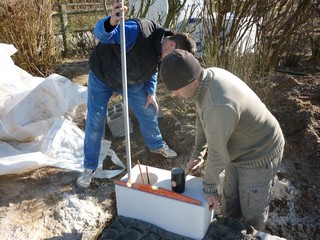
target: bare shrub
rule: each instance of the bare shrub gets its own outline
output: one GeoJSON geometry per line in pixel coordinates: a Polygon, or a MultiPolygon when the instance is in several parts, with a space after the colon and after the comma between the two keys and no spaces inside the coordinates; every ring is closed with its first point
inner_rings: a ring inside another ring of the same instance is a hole
{"type": "Polygon", "coordinates": [[[276,68],[279,58],[295,35],[304,28],[313,8],[312,4],[310,0],[250,0],[242,1],[220,0],[209,0],[205,2],[205,16],[204,23],[206,34],[205,42],[206,50],[206,64],[214,65],[220,67],[225,68],[247,81],[248,84],[255,89],[261,89],[261,85],[258,80],[276,68]],[[254,29],[253,43],[247,44],[245,34],[251,31],[254,29]]]}
{"type": "Polygon", "coordinates": [[[319,26],[320,18],[320,0],[313,0],[313,4],[315,12],[312,18],[311,16],[306,26],[307,37],[308,37],[310,44],[311,51],[311,55],[310,59],[313,63],[313,68],[315,69],[317,64],[320,62],[320,30],[319,26]]]}
{"type": "Polygon", "coordinates": [[[262,17],[263,21],[262,21],[258,37],[258,41],[259,45],[257,46],[262,60],[267,63],[266,65],[267,69],[273,68],[277,65],[279,56],[281,55],[287,45],[292,41],[294,36],[298,34],[303,29],[310,18],[310,15],[314,10],[310,0],[284,0],[278,1],[266,1],[264,7],[257,4],[259,7],[256,14],[258,14],[262,17]],[[265,9],[269,10],[267,13],[265,9]]]}
{"type": "Polygon", "coordinates": [[[52,72],[52,65],[55,61],[56,58],[54,42],[54,38],[51,26],[51,0],[2,0],[0,4],[0,41],[5,43],[12,44],[17,48],[18,52],[13,56],[14,60],[17,65],[31,74],[45,76],[52,72]]]}

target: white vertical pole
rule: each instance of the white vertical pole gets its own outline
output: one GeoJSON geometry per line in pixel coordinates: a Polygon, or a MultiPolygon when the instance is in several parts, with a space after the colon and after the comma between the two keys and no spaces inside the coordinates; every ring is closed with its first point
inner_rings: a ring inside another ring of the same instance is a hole
{"type": "MultiPolygon", "coordinates": [[[[121,47],[121,57],[122,79],[123,96],[124,112],[124,118],[125,124],[124,122],[125,129],[126,151],[127,163],[127,167],[128,179],[130,182],[131,178],[131,154],[130,139],[129,118],[128,103],[127,82],[127,74],[126,57],[126,53],[125,32],[125,27],[124,12],[121,12],[122,20],[121,18],[120,25],[121,47]]],[[[124,0],[121,0],[122,6],[124,6],[124,0]]]]}

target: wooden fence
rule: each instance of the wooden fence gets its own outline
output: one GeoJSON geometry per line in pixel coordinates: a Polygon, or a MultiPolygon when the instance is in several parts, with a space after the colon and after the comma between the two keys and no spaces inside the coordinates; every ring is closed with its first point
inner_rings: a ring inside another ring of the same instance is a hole
{"type": "Polygon", "coordinates": [[[106,1],[99,2],[95,2],[69,3],[62,3],[57,6],[57,11],[54,12],[53,17],[56,27],[55,31],[55,35],[62,36],[63,48],[63,53],[68,54],[72,48],[72,36],[74,36],[78,33],[90,32],[92,33],[95,22],[100,18],[107,15],[111,10],[111,4],[106,5],[106,1]]]}

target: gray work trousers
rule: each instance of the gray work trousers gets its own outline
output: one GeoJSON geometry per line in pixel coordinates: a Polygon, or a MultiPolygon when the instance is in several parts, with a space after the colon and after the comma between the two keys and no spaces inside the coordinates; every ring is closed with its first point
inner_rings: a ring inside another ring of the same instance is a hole
{"type": "Polygon", "coordinates": [[[228,164],[225,170],[225,175],[222,196],[222,214],[226,217],[231,217],[239,219],[253,226],[256,230],[265,231],[266,223],[268,218],[269,208],[269,204],[271,200],[271,192],[277,170],[282,158],[283,152],[282,152],[277,156],[268,164],[264,167],[256,169],[250,169],[240,168],[231,163],[228,164]]]}

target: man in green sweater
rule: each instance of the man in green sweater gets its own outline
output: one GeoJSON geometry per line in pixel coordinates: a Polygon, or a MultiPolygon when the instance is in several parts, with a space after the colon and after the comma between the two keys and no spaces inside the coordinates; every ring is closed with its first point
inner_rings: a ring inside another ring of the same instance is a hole
{"type": "Polygon", "coordinates": [[[195,145],[191,158],[187,164],[187,170],[195,170],[203,163],[206,152],[207,158],[203,183],[203,193],[211,208],[216,208],[219,200],[218,186],[220,173],[225,169],[225,175],[222,194],[222,212],[225,217],[231,217],[241,219],[258,230],[264,231],[267,222],[269,205],[271,198],[271,190],[277,170],[282,158],[284,146],[284,138],[278,122],[254,92],[240,79],[228,71],[215,67],[203,69],[193,55],[183,50],[175,50],[163,59],[160,71],[160,77],[168,90],[172,91],[174,96],[192,100],[196,106],[196,126],[195,145]]]}

